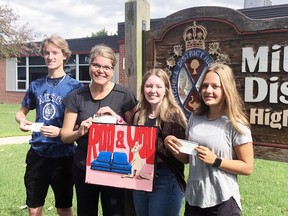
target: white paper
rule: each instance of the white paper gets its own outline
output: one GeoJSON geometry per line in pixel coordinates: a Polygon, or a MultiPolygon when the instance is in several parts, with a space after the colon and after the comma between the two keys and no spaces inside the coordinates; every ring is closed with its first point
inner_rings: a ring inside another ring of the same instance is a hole
{"type": "Polygon", "coordinates": [[[116,124],[117,122],[117,117],[115,117],[111,115],[104,115],[100,116],[94,115],[93,118],[93,122],[98,123],[109,123],[116,124]]]}
{"type": "Polygon", "coordinates": [[[196,155],[197,153],[197,151],[195,149],[199,144],[195,142],[181,139],[177,139],[181,142],[182,145],[179,150],[180,150],[180,152],[192,155],[196,155]]]}
{"type": "Polygon", "coordinates": [[[41,122],[43,123],[39,122],[35,122],[37,123],[31,123],[33,124],[28,126],[29,130],[31,130],[33,132],[40,132],[41,130],[40,129],[43,125],[45,123],[41,122]]]}

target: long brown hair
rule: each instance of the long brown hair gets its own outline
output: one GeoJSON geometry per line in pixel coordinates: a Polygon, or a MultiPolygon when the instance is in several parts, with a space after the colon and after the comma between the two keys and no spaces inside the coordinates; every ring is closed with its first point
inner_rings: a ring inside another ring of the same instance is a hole
{"type": "MultiPolygon", "coordinates": [[[[236,79],[231,68],[224,64],[218,63],[214,63],[207,69],[206,74],[213,72],[219,76],[222,88],[223,88],[224,96],[225,97],[223,110],[228,116],[233,126],[238,132],[243,133],[237,125],[237,121],[249,127],[250,125],[244,109],[244,103],[238,92],[236,83],[236,79]]],[[[199,88],[201,104],[199,108],[195,114],[202,115],[208,114],[209,108],[203,101],[201,96],[202,86],[205,76],[204,77],[201,82],[200,89],[199,88]]]]}
{"type": "Polygon", "coordinates": [[[187,124],[187,120],[183,111],[176,101],[172,92],[171,85],[169,78],[169,77],[166,72],[162,69],[152,69],[148,71],[147,71],[142,78],[141,91],[139,107],[139,119],[138,124],[143,125],[147,119],[151,111],[151,107],[149,103],[146,99],[144,93],[144,86],[148,78],[152,75],[154,75],[160,78],[164,83],[166,90],[165,95],[163,99],[160,107],[160,111],[159,115],[157,119],[157,125],[159,125],[160,126],[162,121],[164,122],[179,123],[182,127],[186,128],[187,124]]]}

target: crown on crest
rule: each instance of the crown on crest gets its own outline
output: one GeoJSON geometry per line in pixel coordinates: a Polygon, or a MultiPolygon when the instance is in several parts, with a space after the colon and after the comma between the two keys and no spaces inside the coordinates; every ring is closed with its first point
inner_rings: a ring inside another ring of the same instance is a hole
{"type": "Polygon", "coordinates": [[[199,25],[196,24],[196,21],[194,21],[192,26],[190,26],[185,29],[183,33],[183,38],[185,42],[186,51],[193,48],[198,48],[205,49],[205,40],[207,35],[207,31],[206,30],[203,26],[199,25]]]}

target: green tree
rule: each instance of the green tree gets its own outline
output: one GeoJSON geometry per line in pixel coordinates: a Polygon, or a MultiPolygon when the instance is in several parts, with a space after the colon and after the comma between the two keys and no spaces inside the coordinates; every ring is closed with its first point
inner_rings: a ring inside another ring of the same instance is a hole
{"type": "Polygon", "coordinates": [[[28,23],[21,25],[17,25],[20,18],[20,16],[14,13],[14,12],[10,7],[6,6],[0,5],[0,60],[20,56],[21,54],[25,54],[38,52],[38,46],[36,43],[30,42],[35,40],[40,34],[35,32],[32,28],[30,28],[28,23]]]}
{"type": "Polygon", "coordinates": [[[94,33],[92,31],[91,36],[92,37],[97,37],[104,36],[108,36],[108,31],[104,28],[102,29],[101,30],[94,33]]]}

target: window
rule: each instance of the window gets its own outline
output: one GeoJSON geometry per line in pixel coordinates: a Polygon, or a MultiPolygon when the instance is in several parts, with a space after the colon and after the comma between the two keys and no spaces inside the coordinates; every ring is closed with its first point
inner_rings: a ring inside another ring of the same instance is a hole
{"type": "Polygon", "coordinates": [[[40,56],[33,56],[31,57],[24,57],[18,58],[17,75],[17,89],[15,90],[26,90],[31,82],[36,79],[47,74],[47,68],[44,59],[40,56]]]}
{"type": "MultiPolygon", "coordinates": [[[[7,76],[7,80],[10,80],[6,89],[12,91],[26,91],[28,88],[30,83],[34,80],[47,75],[47,67],[44,60],[42,56],[31,56],[29,57],[22,57],[17,59],[17,61],[13,60],[9,61],[9,66],[6,72],[7,76]],[[15,71],[15,65],[16,67],[16,74],[15,71]]],[[[74,78],[84,84],[90,83],[89,66],[89,54],[74,54],[69,58],[68,62],[64,65],[64,70],[66,74],[74,78]]],[[[118,70],[116,65],[114,72],[113,81],[118,83],[118,70]]]]}
{"type": "Polygon", "coordinates": [[[23,58],[18,58],[17,63],[18,63],[17,74],[17,90],[26,90],[26,81],[27,77],[26,70],[26,59],[27,61],[26,57],[21,57],[23,58]]]}
{"type": "Polygon", "coordinates": [[[88,83],[90,82],[89,67],[89,55],[85,54],[81,54],[80,56],[79,54],[79,81],[83,83],[88,83]]]}
{"type": "MultiPolygon", "coordinates": [[[[47,67],[44,60],[42,56],[32,56],[30,57],[24,57],[18,58],[17,67],[17,71],[16,90],[23,91],[24,91],[28,88],[30,83],[34,80],[47,75],[47,67]]],[[[89,64],[87,59],[88,55],[80,55],[81,57],[79,58],[79,55],[72,55],[71,56],[66,64],[65,63],[64,70],[65,72],[72,77],[84,83],[88,83],[90,81],[88,69],[89,68],[89,64]],[[80,75],[77,75],[77,67],[78,65],[80,72],[81,70],[80,75]],[[77,59],[81,59],[82,63],[80,67],[77,59]],[[78,78],[81,77],[81,79],[78,78]]]]}
{"type": "Polygon", "coordinates": [[[29,57],[29,65],[37,65],[38,66],[39,65],[46,66],[45,62],[43,58],[44,57],[38,56],[34,56],[36,57],[29,57]]]}

